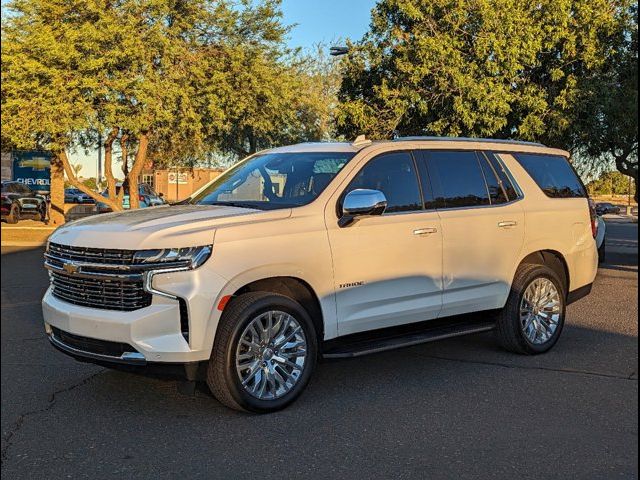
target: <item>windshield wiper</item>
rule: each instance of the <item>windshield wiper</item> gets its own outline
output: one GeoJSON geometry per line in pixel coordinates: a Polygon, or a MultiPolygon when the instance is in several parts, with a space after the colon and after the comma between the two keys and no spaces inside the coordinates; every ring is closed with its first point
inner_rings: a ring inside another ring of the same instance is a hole
{"type": "Polygon", "coordinates": [[[209,202],[205,205],[222,206],[229,206],[243,208],[255,209],[262,210],[259,206],[253,203],[246,202],[230,201],[216,201],[212,202],[209,202]]]}

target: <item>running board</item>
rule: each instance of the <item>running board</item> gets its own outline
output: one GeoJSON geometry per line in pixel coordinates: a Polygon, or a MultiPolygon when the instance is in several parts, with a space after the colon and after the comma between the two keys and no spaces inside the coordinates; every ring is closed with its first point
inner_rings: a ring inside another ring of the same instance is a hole
{"type": "Polygon", "coordinates": [[[327,359],[342,358],[349,358],[387,351],[465,335],[489,331],[495,329],[495,322],[491,321],[479,322],[461,322],[448,325],[442,325],[402,334],[385,333],[386,329],[377,336],[364,339],[357,339],[358,334],[348,336],[355,337],[351,342],[347,337],[326,342],[322,357],[327,359]]]}

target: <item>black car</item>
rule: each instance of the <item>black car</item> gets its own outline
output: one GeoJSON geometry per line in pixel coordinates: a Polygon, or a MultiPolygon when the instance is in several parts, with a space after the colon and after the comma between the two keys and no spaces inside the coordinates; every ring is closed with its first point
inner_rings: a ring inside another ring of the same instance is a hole
{"type": "Polygon", "coordinates": [[[613,214],[620,214],[620,207],[617,206],[610,203],[603,202],[601,203],[597,203],[596,206],[596,212],[598,215],[613,214]]]}
{"type": "Polygon", "coordinates": [[[45,197],[39,194],[20,182],[12,181],[7,182],[2,182],[1,189],[1,219],[11,224],[17,223],[20,219],[27,218],[35,218],[45,222],[47,218],[47,203],[45,197]]]}

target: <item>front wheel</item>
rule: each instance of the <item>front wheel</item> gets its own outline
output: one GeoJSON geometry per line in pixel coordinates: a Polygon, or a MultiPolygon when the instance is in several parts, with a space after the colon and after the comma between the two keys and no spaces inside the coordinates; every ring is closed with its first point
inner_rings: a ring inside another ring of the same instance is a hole
{"type": "Polygon", "coordinates": [[[308,383],[315,366],[317,354],[317,340],[314,325],[306,310],[297,302],[286,296],[264,292],[252,292],[235,297],[226,307],[220,321],[207,371],[207,383],[216,398],[230,408],[259,413],[272,412],[286,407],[300,395],[308,383]]]}
{"type": "Polygon", "coordinates": [[[516,273],[506,305],[498,315],[496,331],[499,343],[506,349],[513,352],[530,355],[544,353],[553,347],[559,338],[563,328],[565,319],[566,297],[564,285],[557,273],[546,265],[533,265],[527,264],[521,266],[516,273]]]}

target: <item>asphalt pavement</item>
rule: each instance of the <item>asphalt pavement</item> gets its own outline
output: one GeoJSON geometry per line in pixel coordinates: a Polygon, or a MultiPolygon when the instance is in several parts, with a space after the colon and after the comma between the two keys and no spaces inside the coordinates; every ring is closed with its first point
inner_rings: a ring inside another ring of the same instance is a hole
{"type": "Polygon", "coordinates": [[[296,479],[445,478],[559,478],[638,478],[638,225],[610,218],[608,225],[608,255],[590,296],[569,307],[567,324],[558,345],[546,355],[531,357],[513,355],[498,349],[490,333],[458,338],[360,358],[321,363],[305,394],[285,411],[262,416],[239,413],[221,406],[203,387],[190,396],[178,393],[175,382],[116,372],[75,361],[54,350],[44,336],[40,302],[48,282],[42,263],[42,248],[3,247],[1,259],[2,479],[105,478],[205,478],[210,479],[261,478],[296,479]]]}

